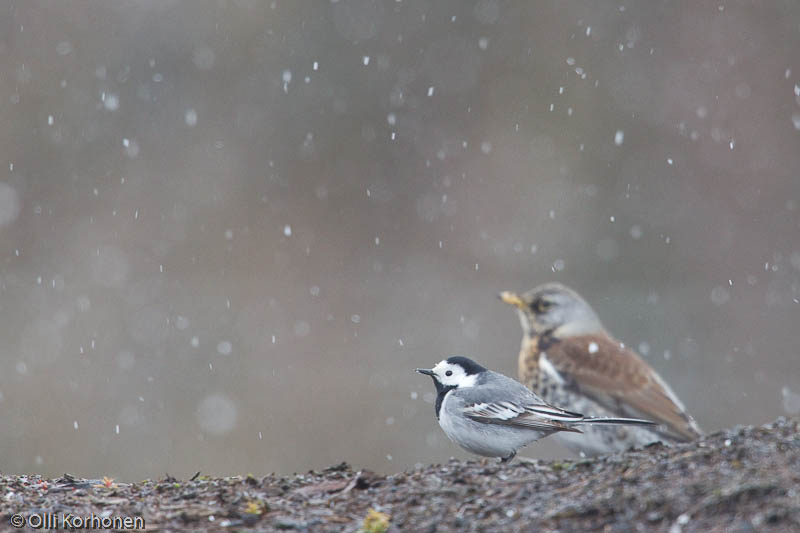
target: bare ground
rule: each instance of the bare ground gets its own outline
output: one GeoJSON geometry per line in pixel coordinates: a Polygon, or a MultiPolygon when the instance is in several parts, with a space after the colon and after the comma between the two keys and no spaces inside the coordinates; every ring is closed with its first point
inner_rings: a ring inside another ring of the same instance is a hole
{"type": "Polygon", "coordinates": [[[0,528],[9,530],[17,512],[27,521],[50,514],[60,528],[64,517],[95,514],[99,518],[143,517],[148,530],[356,531],[365,526],[365,516],[371,532],[392,531],[522,531],[540,530],[581,531],[800,531],[800,431],[797,420],[780,419],[763,427],[739,427],[711,435],[698,442],[669,448],[662,445],[588,460],[515,462],[505,466],[493,461],[456,461],[387,476],[355,470],[345,463],[322,471],[290,476],[173,479],[132,483],[81,479],[66,475],[52,481],[36,476],[1,476],[0,528]]]}

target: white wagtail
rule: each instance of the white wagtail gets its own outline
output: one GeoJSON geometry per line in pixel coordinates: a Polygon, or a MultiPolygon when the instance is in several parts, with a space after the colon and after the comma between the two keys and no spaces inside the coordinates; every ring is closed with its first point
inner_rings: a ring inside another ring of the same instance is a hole
{"type": "Polygon", "coordinates": [[[432,369],[416,369],[417,373],[432,376],[436,389],[435,413],[441,427],[450,439],[463,448],[477,455],[502,458],[502,462],[510,461],[519,449],[550,434],[563,431],[582,433],[574,425],[583,424],[654,425],[648,420],[624,418],[593,418],[558,408],[548,404],[522,384],[501,374],[488,370],[466,357],[454,356],[440,362],[432,369]]]}

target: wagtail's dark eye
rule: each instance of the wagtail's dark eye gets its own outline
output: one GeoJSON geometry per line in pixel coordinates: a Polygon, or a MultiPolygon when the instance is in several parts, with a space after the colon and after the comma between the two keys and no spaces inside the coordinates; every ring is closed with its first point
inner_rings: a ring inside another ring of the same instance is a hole
{"type": "Polygon", "coordinates": [[[453,372],[449,370],[447,371],[446,371],[445,375],[449,377],[450,376],[452,376],[453,372]]]}

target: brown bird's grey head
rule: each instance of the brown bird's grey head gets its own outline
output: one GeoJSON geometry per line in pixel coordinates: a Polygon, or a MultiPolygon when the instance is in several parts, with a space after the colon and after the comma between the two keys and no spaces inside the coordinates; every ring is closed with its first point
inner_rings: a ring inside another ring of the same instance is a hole
{"type": "Polygon", "coordinates": [[[575,335],[580,335],[604,331],[602,324],[590,305],[579,295],[571,289],[559,283],[546,283],[519,295],[515,293],[507,291],[500,293],[500,299],[516,308],[525,334],[531,336],[550,333],[559,338],[563,338],[575,335]]]}

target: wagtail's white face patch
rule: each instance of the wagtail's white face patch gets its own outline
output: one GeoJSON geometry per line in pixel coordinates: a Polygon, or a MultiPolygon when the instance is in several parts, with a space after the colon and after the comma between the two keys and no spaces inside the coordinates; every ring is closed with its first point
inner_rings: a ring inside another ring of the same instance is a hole
{"type": "Polygon", "coordinates": [[[460,364],[448,362],[448,360],[443,360],[432,369],[435,379],[440,383],[446,387],[455,386],[453,387],[462,388],[474,386],[477,378],[476,374],[468,375],[465,369],[460,364]]]}
{"type": "Polygon", "coordinates": [[[416,372],[430,376],[434,379],[438,391],[459,388],[471,387],[475,385],[479,374],[486,372],[485,368],[471,360],[462,356],[453,356],[439,362],[433,369],[416,369],[416,372]]]}

